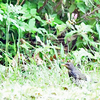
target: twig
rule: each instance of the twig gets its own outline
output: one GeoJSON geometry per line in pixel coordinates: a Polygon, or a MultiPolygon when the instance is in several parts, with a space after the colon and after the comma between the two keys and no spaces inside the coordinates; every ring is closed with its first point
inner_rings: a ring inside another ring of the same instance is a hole
{"type": "MultiPolygon", "coordinates": [[[[26,0],[23,0],[20,4],[21,5],[23,5],[25,1],[26,0]]],[[[20,5],[19,4],[20,0],[17,0],[17,1],[16,5],[20,5]]]]}
{"type": "Polygon", "coordinates": [[[25,1],[26,0],[23,0],[20,5],[23,5],[25,1]]]}
{"type": "Polygon", "coordinates": [[[60,0],[57,4],[53,9],[55,11],[58,6],[62,3],[62,0],[60,0]]]}
{"type": "MultiPolygon", "coordinates": [[[[85,18],[85,20],[91,20],[95,19],[95,20],[99,18],[96,17],[94,18],[85,18]]],[[[80,23],[84,21],[84,20],[84,19],[77,22],[76,23],[76,24],[80,23]]]]}
{"type": "Polygon", "coordinates": [[[42,7],[41,7],[36,11],[39,13],[47,3],[49,0],[45,0],[45,1],[42,7]]]}
{"type": "Polygon", "coordinates": [[[90,16],[92,14],[96,11],[100,10],[100,7],[97,8],[92,11],[93,12],[87,13],[80,18],[86,18],[86,16],[90,16]]]}
{"type": "Polygon", "coordinates": [[[19,5],[19,1],[21,0],[17,0],[16,6],[17,5],[19,5]]]}

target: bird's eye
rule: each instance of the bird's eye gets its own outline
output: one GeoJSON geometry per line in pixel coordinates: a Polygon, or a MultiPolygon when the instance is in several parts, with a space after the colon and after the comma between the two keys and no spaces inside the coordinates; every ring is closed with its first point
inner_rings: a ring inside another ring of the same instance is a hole
{"type": "Polygon", "coordinates": [[[70,66],[69,65],[68,62],[66,65],[70,66]]]}

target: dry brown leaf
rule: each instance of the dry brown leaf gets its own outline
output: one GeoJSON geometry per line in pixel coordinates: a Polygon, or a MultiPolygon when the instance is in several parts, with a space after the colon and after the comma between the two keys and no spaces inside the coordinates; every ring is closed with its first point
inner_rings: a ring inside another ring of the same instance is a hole
{"type": "Polygon", "coordinates": [[[39,54],[39,52],[34,59],[35,59],[37,65],[43,65],[43,63],[44,63],[42,59],[40,58],[39,54]]]}

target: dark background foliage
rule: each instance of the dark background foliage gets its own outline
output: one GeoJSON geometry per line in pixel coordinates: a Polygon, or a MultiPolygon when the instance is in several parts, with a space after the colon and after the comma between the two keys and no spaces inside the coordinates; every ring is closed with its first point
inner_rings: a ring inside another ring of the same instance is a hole
{"type": "MultiPolygon", "coordinates": [[[[100,25],[99,24],[99,20],[100,4],[98,0],[91,1],[75,0],[44,0],[38,0],[34,1],[30,0],[20,0],[14,1],[16,0],[11,0],[5,1],[7,0],[1,0],[0,9],[0,17],[1,15],[0,22],[0,41],[1,49],[0,54],[2,57],[0,61],[4,66],[5,64],[5,60],[8,54],[11,60],[12,59],[14,58],[18,52],[22,53],[26,55],[25,49],[26,50],[31,51],[31,58],[33,54],[34,56],[33,52],[35,52],[37,48],[39,48],[44,45],[40,44],[43,42],[45,45],[56,46],[56,47],[54,51],[53,49],[53,54],[51,53],[52,49],[49,48],[51,52],[45,51],[52,55],[55,55],[55,51],[57,52],[56,56],[58,55],[59,49],[63,43],[64,48],[64,52],[71,52],[77,50],[81,48],[87,49],[88,52],[94,56],[95,56],[95,52],[99,52],[99,44],[100,34],[99,29],[100,25]],[[39,39],[40,38],[41,42],[36,39],[36,35],[39,39]],[[49,45],[48,43],[49,40],[49,45]],[[4,55],[7,54],[6,56],[4,55]]],[[[27,54],[28,56],[29,58],[29,54],[27,54]]]]}

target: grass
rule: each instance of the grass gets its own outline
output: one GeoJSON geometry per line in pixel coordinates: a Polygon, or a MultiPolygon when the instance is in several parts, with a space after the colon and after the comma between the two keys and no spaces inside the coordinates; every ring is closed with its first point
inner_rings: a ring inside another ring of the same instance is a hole
{"type": "MultiPolygon", "coordinates": [[[[68,72],[66,68],[64,67],[60,69],[58,65],[54,63],[54,67],[52,69],[48,69],[46,66],[42,66],[36,67],[38,66],[31,64],[33,65],[27,65],[28,67],[26,71],[24,72],[20,71],[19,69],[16,71],[14,71],[10,69],[10,71],[5,67],[4,66],[0,66],[0,67],[4,69],[1,71],[0,92],[0,99],[3,100],[99,100],[100,98],[100,83],[99,76],[100,78],[100,73],[95,72],[95,71],[90,73],[89,71],[85,72],[86,75],[92,79],[91,83],[90,81],[84,82],[82,86],[81,87],[77,86],[74,84],[72,84],[68,76],[67,72],[68,72]],[[97,83],[94,83],[94,81],[97,81],[97,83]]],[[[81,71],[84,72],[84,70],[81,71]]]]}

